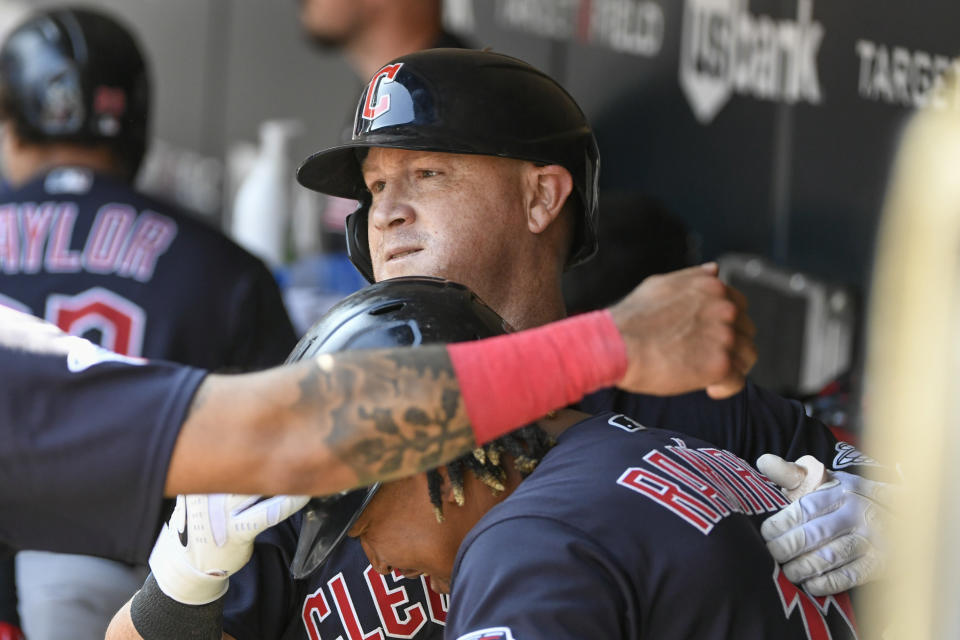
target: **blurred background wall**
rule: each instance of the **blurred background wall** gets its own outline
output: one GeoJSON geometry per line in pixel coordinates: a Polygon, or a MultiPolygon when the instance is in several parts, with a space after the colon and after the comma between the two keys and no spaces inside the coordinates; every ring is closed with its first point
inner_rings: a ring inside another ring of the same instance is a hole
{"type": "MultiPolygon", "coordinates": [[[[858,284],[863,284],[891,153],[904,117],[922,102],[936,72],[956,62],[958,6],[933,0],[880,3],[852,0],[838,4],[817,0],[446,0],[447,25],[479,46],[517,55],[550,72],[568,88],[595,123],[603,157],[603,188],[641,191],[655,196],[683,217],[700,239],[702,256],[709,259],[729,250],[759,253],[780,263],[858,284]]],[[[316,148],[334,143],[347,125],[360,85],[339,55],[314,50],[300,34],[297,0],[87,0],[87,4],[109,8],[136,27],[153,62],[156,78],[154,135],[176,148],[221,160],[232,142],[256,140],[258,123],[267,118],[292,117],[304,121],[308,133],[295,141],[291,155],[297,160],[316,148]]],[[[55,0],[32,0],[27,6],[54,6],[55,0]]]]}

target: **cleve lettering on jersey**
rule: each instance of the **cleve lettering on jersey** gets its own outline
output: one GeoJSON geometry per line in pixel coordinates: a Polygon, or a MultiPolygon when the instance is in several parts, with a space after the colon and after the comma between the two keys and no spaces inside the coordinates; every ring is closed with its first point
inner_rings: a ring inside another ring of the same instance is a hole
{"type": "Polygon", "coordinates": [[[319,628],[320,624],[330,615],[331,611],[324,594],[324,587],[321,586],[314,592],[306,597],[304,601],[301,613],[304,626],[310,640],[320,640],[319,628]]]}
{"type": "MultiPolygon", "coordinates": [[[[406,606],[410,601],[406,590],[403,586],[392,588],[388,585],[388,577],[380,574],[370,566],[363,572],[371,595],[377,604],[377,610],[383,630],[390,636],[407,639],[411,638],[427,623],[422,603],[417,603],[406,606]]],[[[402,579],[401,575],[395,572],[391,578],[402,579]]]]}
{"type": "Polygon", "coordinates": [[[383,640],[383,630],[377,628],[368,633],[363,630],[357,611],[347,587],[342,571],[328,582],[340,619],[347,633],[347,640],[383,640]]]}
{"type": "Polygon", "coordinates": [[[437,593],[432,587],[429,576],[422,576],[420,577],[427,600],[428,609],[431,621],[441,626],[445,626],[450,604],[449,595],[437,593]]]}
{"type": "Polygon", "coordinates": [[[379,640],[441,637],[449,605],[449,599],[431,590],[428,576],[408,580],[396,573],[386,575],[378,574],[369,563],[362,573],[341,571],[305,598],[301,610],[302,620],[307,636],[312,640],[316,640],[339,637],[343,640],[379,640]]]}

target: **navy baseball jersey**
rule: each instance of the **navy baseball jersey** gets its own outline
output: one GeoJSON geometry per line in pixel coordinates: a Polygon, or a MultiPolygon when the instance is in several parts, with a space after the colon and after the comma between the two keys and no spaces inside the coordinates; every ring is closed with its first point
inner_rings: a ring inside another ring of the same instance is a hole
{"type": "Polygon", "coordinates": [[[344,640],[383,640],[390,638],[425,640],[441,640],[448,606],[448,598],[431,591],[427,577],[409,579],[394,575],[381,576],[370,565],[359,542],[348,538],[336,549],[324,565],[308,578],[296,581],[290,576],[289,565],[295,550],[303,512],[258,535],[252,560],[239,572],[231,577],[224,610],[224,631],[239,640],[322,640],[340,638],[344,640]]]}
{"type": "Polygon", "coordinates": [[[45,319],[69,333],[85,337],[113,351],[127,355],[164,359],[213,370],[222,368],[253,369],[281,363],[296,340],[275,282],[264,265],[216,230],[165,203],[137,193],[125,183],[87,169],[59,167],[14,190],[0,193],[0,303],[45,319]]]}
{"type": "Polygon", "coordinates": [[[699,639],[856,638],[854,617],[847,594],[817,599],[787,581],[766,548],[758,528],[764,518],[788,503],[776,486],[732,453],[677,432],[649,429],[623,415],[610,413],[580,422],[566,431],[532,474],[503,502],[493,508],[474,526],[460,546],[454,568],[447,637],[464,640],[695,638],[699,639]]]}
{"type": "Polygon", "coordinates": [[[0,546],[101,555],[130,562],[145,562],[160,524],[163,489],[173,446],[195,391],[206,372],[189,367],[118,356],[80,338],[64,335],[48,324],[0,306],[0,443],[0,546]]]}
{"type": "Polygon", "coordinates": [[[662,397],[634,394],[614,388],[603,389],[586,397],[579,405],[580,410],[593,414],[611,411],[625,414],[643,423],[677,431],[720,446],[735,453],[752,464],[764,453],[774,453],[788,460],[794,460],[806,454],[812,455],[833,469],[842,470],[853,465],[872,464],[871,460],[854,449],[850,444],[838,441],[823,423],[806,415],[801,403],[787,399],[757,386],[748,380],[741,392],[727,399],[715,400],[702,391],[668,397],[662,397]]]}

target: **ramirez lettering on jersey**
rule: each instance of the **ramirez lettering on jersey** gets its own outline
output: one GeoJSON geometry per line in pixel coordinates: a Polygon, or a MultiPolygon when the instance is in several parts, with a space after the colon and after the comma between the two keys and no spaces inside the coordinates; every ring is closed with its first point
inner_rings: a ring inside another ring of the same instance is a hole
{"type": "Polygon", "coordinates": [[[668,446],[663,450],[652,450],[643,457],[648,467],[629,467],[619,478],[618,483],[657,502],[706,535],[710,533],[716,523],[733,513],[752,515],[776,511],[790,503],[771,481],[730,452],[715,448],[687,448],[682,440],[674,438],[678,446],[668,446]]]}
{"type": "Polygon", "coordinates": [[[109,274],[148,283],[153,276],[158,259],[171,245],[177,235],[177,224],[168,217],[149,210],[139,212],[129,205],[117,203],[106,204],[100,208],[85,238],[75,237],[74,228],[78,214],[77,203],[50,201],[6,204],[0,207],[0,269],[4,274],[73,273],[109,274]]]}

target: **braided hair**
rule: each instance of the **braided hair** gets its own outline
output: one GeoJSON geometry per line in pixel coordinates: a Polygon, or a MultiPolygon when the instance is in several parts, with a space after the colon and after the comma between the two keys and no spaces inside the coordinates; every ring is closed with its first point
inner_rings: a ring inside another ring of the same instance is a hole
{"type": "MultiPolygon", "coordinates": [[[[514,466],[523,478],[527,477],[536,467],[547,452],[554,446],[556,441],[535,423],[523,427],[473,450],[445,465],[453,492],[454,500],[459,507],[464,505],[464,471],[470,471],[496,495],[505,490],[504,484],[507,477],[505,454],[512,457],[514,466]]],[[[438,522],[443,522],[442,484],[443,480],[437,468],[427,472],[428,493],[438,522]]]]}

